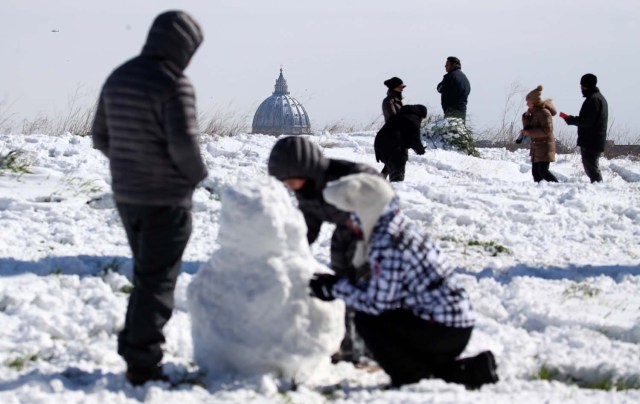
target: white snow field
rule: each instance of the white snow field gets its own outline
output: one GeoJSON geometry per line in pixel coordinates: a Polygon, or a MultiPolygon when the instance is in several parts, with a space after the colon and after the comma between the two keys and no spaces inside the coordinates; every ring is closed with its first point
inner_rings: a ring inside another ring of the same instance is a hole
{"type": "MultiPolygon", "coordinates": [[[[268,209],[252,211],[246,219],[234,217],[249,227],[235,233],[225,225],[223,204],[240,180],[249,189],[266,181],[266,160],[276,138],[262,135],[239,135],[231,137],[203,137],[201,147],[210,175],[194,195],[194,231],[184,256],[183,272],[177,281],[175,314],[167,325],[164,368],[174,383],[152,383],[132,388],[124,379],[125,364],[116,352],[117,333],[123,323],[131,278],[130,251],[110,194],[108,161],[91,146],[91,138],[60,135],[0,135],[0,156],[17,149],[32,173],[0,172],[0,403],[127,403],[131,402],[228,403],[514,403],[640,403],[640,162],[633,159],[601,160],[604,183],[591,185],[583,173],[579,154],[561,155],[550,167],[561,183],[533,183],[527,150],[481,149],[482,159],[447,151],[429,149],[423,157],[410,153],[405,183],[394,184],[406,213],[436,239],[460,272],[480,318],[464,357],[490,348],[496,355],[501,382],[473,391],[438,380],[425,380],[398,390],[385,390],[388,378],[382,371],[359,369],[350,364],[321,362],[308,378],[292,380],[283,367],[270,374],[250,362],[204,374],[195,363],[213,364],[195,356],[188,296],[205,284],[211,259],[217,262],[216,268],[225,270],[225,281],[243,285],[255,270],[256,282],[269,283],[265,262],[249,263],[237,255],[224,261],[225,238],[245,234],[256,243],[263,233],[250,231],[268,209]],[[203,285],[190,285],[202,276],[203,285]]],[[[364,162],[380,168],[373,156],[373,132],[312,136],[328,157],[364,162]]],[[[325,224],[310,254],[327,266],[332,226],[325,224]]],[[[294,333],[304,333],[309,324],[302,321],[285,324],[281,318],[274,322],[294,333]]],[[[266,239],[253,257],[265,256],[275,243],[266,239]]],[[[259,304],[276,307],[277,293],[270,293],[259,304]]],[[[310,267],[319,265],[291,238],[310,267]]],[[[280,360],[287,361],[287,337],[283,334],[280,360]]],[[[291,290],[293,298],[308,303],[302,290],[291,290]]],[[[275,209],[271,213],[276,219],[296,215],[275,209]]],[[[279,183],[271,182],[274,195],[284,192],[279,183]]],[[[294,279],[308,269],[289,269],[294,279]]],[[[305,288],[300,278],[290,285],[305,288]]],[[[228,348],[234,342],[226,339],[221,345],[228,348]]],[[[339,315],[342,305],[334,304],[333,309],[339,315]]],[[[280,198],[282,209],[290,209],[280,198]]],[[[296,311],[297,321],[305,317],[296,311]]]]}

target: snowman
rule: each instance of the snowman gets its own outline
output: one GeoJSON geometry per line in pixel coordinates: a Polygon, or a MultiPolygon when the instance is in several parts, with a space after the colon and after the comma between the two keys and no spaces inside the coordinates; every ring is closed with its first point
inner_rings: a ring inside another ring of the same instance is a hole
{"type": "Polygon", "coordinates": [[[193,278],[188,290],[188,300],[191,317],[195,362],[212,377],[232,373],[249,376],[270,373],[284,378],[300,380],[310,377],[320,363],[329,363],[330,356],[337,351],[344,334],[344,305],[340,302],[323,302],[309,296],[308,282],[314,272],[329,270],[313,258],[306,237],[306,226],[302,215],[292,203],[289,195],[283,185],[272,177],[242,181],[223,190],[219,223],[218,248],[193,278]]]}

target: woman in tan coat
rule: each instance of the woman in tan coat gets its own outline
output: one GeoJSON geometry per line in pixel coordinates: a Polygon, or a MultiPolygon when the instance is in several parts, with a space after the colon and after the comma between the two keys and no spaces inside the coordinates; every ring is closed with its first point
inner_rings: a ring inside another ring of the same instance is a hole
{"type": "Polygon", "coordinates": [[[531,142],[530,151],[532,166],[532,174],[535,182],[539,182],[545,180],[549,182],[558,182],[557,178],[549,171],[550,162],[555,161],[556,151],[555,138],[553,132],[553,124],[552,117],[557,114],[555,107],[550,99],[542,100],[541,95],[544,86],[540,85],[537,88],[527,94],[526,99],[528,110],[522,115],[523,130],[522,134],[530,138],[531,142]]]}

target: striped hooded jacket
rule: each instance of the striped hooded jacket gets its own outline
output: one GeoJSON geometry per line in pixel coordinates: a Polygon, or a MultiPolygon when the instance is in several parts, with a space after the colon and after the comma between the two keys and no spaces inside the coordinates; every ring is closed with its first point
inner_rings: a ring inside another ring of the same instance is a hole
{"type": "Polygon", "coordinates": [[[114,198],[117,202],[141,205],[190,207],[194,187],[208,175],[199,150],[194,88],[183,73],[193,55],[203,40],[202,32],[196,22],[184,12],[171,11],[159,15],[153,23],[141,54],[125,63],[113,71],[102,88],[92,129],[93,145],[109,158],[114,198]]]}

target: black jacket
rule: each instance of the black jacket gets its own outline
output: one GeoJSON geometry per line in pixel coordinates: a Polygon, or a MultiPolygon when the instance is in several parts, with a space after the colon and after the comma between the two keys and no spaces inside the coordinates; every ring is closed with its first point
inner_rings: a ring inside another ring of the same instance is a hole
{"type": "Polygon", "coordinates": [[[465,74],[458,68],[457,68],[447,73],[437,87],[437,91],[441,94],[441,103],[444,114],[451,109],[465,113],[466,113],[467,101],[470,91],[470,84],[465,74]]]}
{"type": "Polygon", "coordinates": [[[324,168],[309,171],[308,180],[304,187],[295,193],[298,203],[299,208],[302,212],[308,229],[307,236],[309,244],[313,243],[317,239],[323,222],[331,222],[339,226],[344,226],[349,218],[349,212],[345,212],[326,202],[323,197],[322,193],[327,183],[333,181],[350,174],[362,173],[379,174],[374,168],[366,165],[343,160],[331,159],[327,159],[323,158],[324,161],[318,161],[318,166],[324,168]]]}
{"type": "Polygon", "coordinates": [[[606,100],[597,87],[585,93],[586,98],[582,106],[578,117],[572,116],[566,119],[567,124],[578,126],[578,136],[577,145],[595,152],[603,152],[605,147],[607,126],[608,124],[608,105],[606,100]]]}
{"type": "Polygon", "coordinates": [[[397,114],[403,106],[402,94],[389,88],[387,92],[387,97],[384,98],[382,104],[382,110],[385,123],[393,116],[397,114]]]}
{"type": "Polygon", "coordinates": [[[405,153],[407,149],[412,149],[418,154],[423,154],[425,149],[421,141],[420,124],[427,114],[427,110],[425,106],[421,105],[406,105],[401,108],[400,112],[392,117],[380,130],[377,134],[374,141],[374,146],[376,161],[381,162],[385,162],[397,156],[399,152],[405,153]]]}
{"type": "Polygon", "coordinates": [[[158,16],[150,29],[147,41],[140,55],[126,62],[111,73],[102,89],[92,130],[93,145],[109,158],[115,201],[139,205],[176,206],[190,207],[194,187],[208,174],[199,152],[197,121],[194,88],[182,72],[204,38],[196,22],[183,12],[167,12],[158,16]]]}

